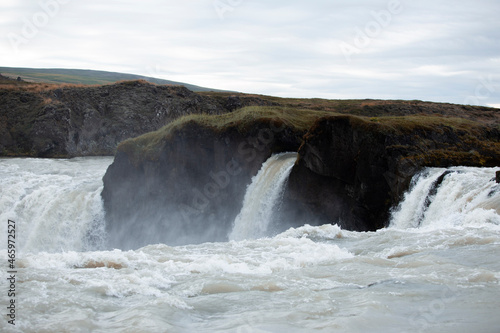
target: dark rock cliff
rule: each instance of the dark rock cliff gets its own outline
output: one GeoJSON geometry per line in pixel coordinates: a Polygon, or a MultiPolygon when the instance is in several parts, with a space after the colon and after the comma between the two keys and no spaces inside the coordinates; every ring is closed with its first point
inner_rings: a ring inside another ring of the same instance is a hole
{"type": "Polygon", "coordinates": [[[111,246],[123,248],[132,248],[159,242],[171,244],[181,244],[227,240],[227,234],[236,216],[241,209],[246,188],[263,163],[274,153],[298,150],[304,132],[269,118],[252,120],[244,125],[229,121],[223,130],[195,121],[189,121],[173,128],[166,134],[159,131],[150,138],[145,136],[144,142],[159,140],[165,141],[154,149],[154,155],[136,157],[148,148],[141,147],[137,139],[125,142],[120,147],[113,163],[109,168],[104,178],[104,189],[102,193],[107,216],[107,227],[111,246]]]}
{"type": "Polygon", "coordinates": [[[159,86],[143,81],[128,81],[111,85],[95,86],[50,85],[26,83],[18,87],[8,88],[0,85],[0,156],[67,157],[97,155],[114,155],[117,145],[123,140],[156,130],[180,116],[190,114],[220,114],[232,111],[238,105],[265,105],[270,104],[257,98],[234,98],[228,97],[217,100],[208,96],[201,96],[181,86],[159,86]]]}
{"type": "Polygon", "coordinates": [[[247,187],[265,160],[275,153],[290,151],[299,152],[299,157],[289,179],[275,230],[306,224],[337,223],[349,230],[374,230],[387,225],[390,209],[398,203],[415,173],[427,166],[445,167],[454,165],[487,166],[500,166],[500,114],[498,109],[414,101],[283,99],[267,96],[213,92],[197,94],[178,86],[158,86],[142,81],[132,81],[102,86],[63,86],[26,83],[0,77],[0,156],[67,157],[97,155],[116,155],[104,178],[103,196],[111,245],[130,248],[155,242],[175,244],[219,240],[225,240],[234,219],[240,210],[247,187]]]}
{"type": "Polygon", "coordinates": [[[500,166],[500,131],[494,127],[483,127],[473,123],[435,118],[406,118],[380,123],[347,116],[322,118],[314,125],[304,138],[304,142],[299,151],[299,159],[290,176],[286,210],[292,216],[299,216],[301,220],[312,220],[316,223],[328,223],[334,221],[346,229],[365,231],[378,229],[387,225],[391,208],[397,204],[409,186],[412,177],[424,167],[446,167],[459,165],[472,166],[500,166]]]}
{"type": "Polygon", "coordinates": [[[190,118],[159,131],[126,142],[119,147],[117,156],[104,177],[103,197],[107,215],[109,233],[115,246],[134,247],[153,242],[176,244],[204,241],[225,240],[233,222],[241,207],[246,188],[265,160],[275,153],[287,151],[298,151],[299,157],[289,179],[276,229],[308,224],[337,223],[349,230],[375,230],[387,224],[390,209],[399,201],[414,174],[426,166],[446,167],[454,165],[487,166],[500,165],[500,132],[498,126],[459,118],[415,115],[411,116],[370,118],[310,111],[273,108],[243,109],[224,116],[190,118]],[[134,235],[133,240],[126,236],[130,233],[134,235]]]}

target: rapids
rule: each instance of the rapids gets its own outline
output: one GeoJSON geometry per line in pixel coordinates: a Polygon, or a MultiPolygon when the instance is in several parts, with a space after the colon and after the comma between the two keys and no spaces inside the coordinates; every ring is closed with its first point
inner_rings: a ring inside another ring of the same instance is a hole
{"type": "MultiPolygon", "coordinates": [[[[343,230],[334,224],[314,227],[303,221],[303,226],[272,236],[261,233],[226,242],[179,246],[153,244],[134,250],[107,249],[101,198],[102,177],[112,158],[82,158],[67,160],[16,159],[0,159],[0,216],[3,236],[0,258],[4,264],[2,274],[7,278],[7,219],[16,221],[16,326],[9,324],[5,315],[0,322],[0,332],[356,332],[497,332],[499,327],[500,289],[500,185],[492,180],[498,168],[472,168],[428,169],[415,176],[412,186],[399,206],[394,209],[390,226],[375,232],[354,232],[343,230]]],[[[6,315],[9,301],[7,279],[2,277],[0,285],[0,303],[6,315]]],[[[270,218],[266,228],[273,226],[270,218]]]]}

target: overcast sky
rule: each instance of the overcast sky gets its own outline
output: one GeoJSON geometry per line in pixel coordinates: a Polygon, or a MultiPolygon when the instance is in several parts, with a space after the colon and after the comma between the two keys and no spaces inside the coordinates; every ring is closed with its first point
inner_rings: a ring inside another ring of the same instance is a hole
{"type": "Polygon", "coordinates": [[[160,0],[84,0],[0,0],[0,67],[71,68],[113,71],[151,76],[214,88],[287,97],[410,99],[495,106],[500,108],[500,0],[312,0],[192,0],[182,1],[160,0]]]}

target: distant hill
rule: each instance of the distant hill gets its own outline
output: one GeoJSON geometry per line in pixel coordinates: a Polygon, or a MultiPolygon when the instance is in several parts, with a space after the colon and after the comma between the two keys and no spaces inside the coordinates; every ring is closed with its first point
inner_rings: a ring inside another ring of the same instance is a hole
{"type": "Polygon", "coordinates": [[[32,82],[59,83],[82,84],[86,85],[105,84],[110,84],[119,81],[137,80],[141,79],[153,83],[163,85],[167,84],[176,85],[181,85],[195,92],[208,91],[223,91],[175,81],[166,80],[138,75],[103,71],[75,69],[46,69],[24,68],[0,67],[0,74],[13,78],[21,77],[25,81],[32,82]]]}

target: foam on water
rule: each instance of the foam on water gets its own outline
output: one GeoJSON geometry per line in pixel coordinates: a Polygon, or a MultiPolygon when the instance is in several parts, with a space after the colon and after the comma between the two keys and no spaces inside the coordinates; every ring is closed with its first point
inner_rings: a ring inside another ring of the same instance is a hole
{"type": "Polygon", "coordinates": [[[433,168],[426,170],[414,178],[412,189],[406,194],[404,199],[392,216],[391,227],[400,228],[412,228],[416,227],[429,228],[437,228],[472,225],[482,226],[486,223],[500,226],[500,185],[495,182],[494,178],[495,174],[500,168],[479,168],[456,167],[447,169],[433,168]]]}
{"type": "MultiPolygon", "coordinates": [[[[343,230],[336,225],[310,226],[304,220],[304,226],[286,231],[274,237],[174,247],[163,244],[154,244],[132,251],[98,251],[99,247],[89,248],[89,231],[105,231],[95,227],[95,217],[101,210],[99,192],[102,185],[101,178],[112,159],[46,160],[0,160],[2,185],[0,205],[2,219],[15,218],[19,226],[17,236],[23,248],[17,260],[18,315],[15,328],[0,320],[0,332],[76,332],[80,331],[155,332],[367,332],[494,332],[500,324],[496,311],[500,306],[500,226],[498,222],[498,185],[490,180],[497,169],[454,168],[432,192],[433,184],[447,169],[431,169],[418,177],[394,216],[392,226],[375,232],[355,232],[343,230]]],[[[5,292],[0,292],[0,305],[10,301],[5,292]]],[[[7,253],[4,247],[0,252],[0,260],[7,263],[7,253]]],[[[0,279],[0,290],[7,290],[6,279],[0,279]]]]}
{"type": "MultiPolygon", "coordinates": [[[[16,221],[16,226],[21,236],[17,242],[17,250],[30,252],[45,251],[53,252],[68,250],[85,250],[102,246],[105,238],[104,225],[104,213],[100,194],[102,190],[102,178],[107,167],[113,160],[107,157],[64,160],[26,159],[0,159],[0,220],[5,221],[11,219],[16,221]]],[[[6,223],[2,223],[2,231],[6,233],[6,223]]]]}
{"type": "MultiPolygon", "coordinates": [[[[403,327],[410,332],[418,332],[422,325],[446,330],[450,316],[457,325],[448,328],[487,328],[495,321],[491,311],[500,305],[498,300],[500,268],[497,258],[500,248],[500,231],[476,229],[474,239],[470,228],[463,235],[452,230],[445,233],[415,232],[411,229],[389,229],[367,233],[353,233],[328,225],[319,227],[304,227],[290,230],[273,238],[174,247],[158,244],[131,251],[64,252],[58,253],[29,253],[19,259],[19,284],[23,294],[19,312],[24,314],[18,319],[26,333],[46,330],[59,331],[70,328],[79,329],[86,325],[97,331],[108,329],[150,332],[156,329],[181,332],[198,331],[232,331],[254,329],[273,332],[314,330],[325,331],[370,331],[400,332],[403,327]],[[474,307],[463,306],[464,302],[477,303],[474,307]],[[439,311],[433,310],[438,301],[439,311]],[[487,234],[488,240],[479,241],[487,234]]],[[[1,260],[6,260],[6,254],[2,252],[1,260]]]]}

